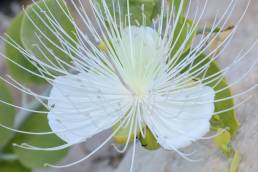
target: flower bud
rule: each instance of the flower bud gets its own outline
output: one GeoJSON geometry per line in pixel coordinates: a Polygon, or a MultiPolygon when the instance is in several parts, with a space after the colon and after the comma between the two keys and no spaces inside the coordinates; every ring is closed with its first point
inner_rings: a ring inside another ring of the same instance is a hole
{"type": "Polygon", "coordinates": [[[126,127],[120,126],[121,124],[121,122],[119,122],[112,127],[112,131],[115,132],[119,126],[120,127],[121,127],[113,137],[114,142],[117,144],[126,144],[126,143],[128,139],[128,137],[130,137],[129,139],[129,143],[132,143],[135,137],[137,137],[137,134],[138,136],[140,131],[138,129],[136,135],[134,132],[134,127],[133,125],[132,129],[130,124],[126,127]],[[130,129],[130,127],[131,128],[131,132],[130,129]]]}
{"type": "Polygon", "coordinates": [[[139,139],[143,147],[148,150],[156,150],[160,148],[160,146],[153,134],[149,129],[150,128],[146,128],[146,131],[145,136],[144,138],[141,134],[139,139]]]}

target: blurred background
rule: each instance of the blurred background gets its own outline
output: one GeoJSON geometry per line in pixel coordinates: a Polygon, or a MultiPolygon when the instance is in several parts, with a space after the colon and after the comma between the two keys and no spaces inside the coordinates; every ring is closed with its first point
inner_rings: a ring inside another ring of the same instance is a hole
{"type": "MultiPolygon", "coordinates": [[[[137,147],[134,172],[223,172],[228,172],[229,166],[229,162],[218,150],[214,148],[212,141],[202,141],[201,144],[195,144],[184,151],[189,152],[196,151],[201,158],[199,162],[189,162],[183,159],[175,153],[162,150],[152,152],[148,152],[137,147]]],[[[241,122],[241,127],[237,136],[234,142],[234,146],[241,152],[241,162],[239,172],[258,172],[258,100],[257,96],[247,103],[236,109],[239,118],[241,122]]],[[[113,171],[118,172],[125,172],[129,170],[131,159],[131,148],[123,155],[119,154],[108,144],[92,158],[76,166],[64,169],[44,169],[36,170],[36,172],[109,172],[113,171]]],[[[247,50],[258,37],[258,0],[251,0],[251,3],[243,20],[240,25],[236,34],[223,56],[219,61],[222,66],[226,66],[237,54],[242,49],[247,50]]],[[[22,7],[30,3],[30,0],[0,0],[0,33],[2,36],[9,25],[13,17],[18,14],[22,7]]],[[[110,132],[107,131],[90,140],[86,144],[74,147],[66,158],[62,162],[62,164],[78,159],[86,155],[92,150],[94,146],[100,143],[102,138],[110,132]]],[[[222,14],[230,0],[208,0],[208,7],[203,20],[212,22],[217,14],[222,14]]],[[[254,58],[258,58],[258,46],[256,46],[246,59],[227,76],[228,80],[233,81],[237,79],[241,73],[245,72],[254,58]]],[[[249,0],[237,0],[236,7],[230,20],[229,25],[236,23],[245,10],[249,0]]],[[[246,88],[252,84],[257,83],[258,75],[258,66],[257,70],[252,72],[242,83],[233,88],[233,92],[237,92],[246,88]]],[[[6,74],[4,59],[0,58],[0,67],[1,75],[6,74]]],[[[192,5],[195,6],[199,4],[203,4],[206,0],[192,0],[192,5]]],[[[0,41],[0,51],[4,51],[3,46],[3,42],[0,41]]],[[[239,97],[235,102],[242,101],[239,97]]],[[[19,96],[15,91],[13,94],[19,96]]],[[[257,91],[251,94],[257,94],[257,91]]]]}

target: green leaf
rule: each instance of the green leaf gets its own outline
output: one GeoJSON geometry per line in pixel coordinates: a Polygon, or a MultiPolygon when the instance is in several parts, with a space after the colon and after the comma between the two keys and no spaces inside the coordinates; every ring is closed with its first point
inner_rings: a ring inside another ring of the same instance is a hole
{"type": "MultiPolygon", "coordinates": [[[[21,24],[21,40],[23,45],[26,49],[31,51],[38,58],[45,63],[53,66],[53,64],[60,67],[60,64],[66,68],[68,68],[68,66],[61,62],[62,61],[71,64],[71,55],[63,51],[62,52],[64,44],[63,45],[62,41],[66,41],[66,43],[70,49],[75,48],[76,38],[76,31],[72,23],[66,15],[69,15],[68,7],[63,0],[41,0],[29,6],[25,11],[25,15],[21,24]],[[50,22],[51,20],[57,22],[57,26],[50,22]],[[63,39],[60,42],[60,37],[63,39]],[[63,29],[65,33],[62,32],[62,28],[63,29]],[[61,30],[57,29],[61,27],[61,30]]],[[[51,72],[58,73],[57,71],[53,71],[49,68],[48,68],[51,72]]]]}
{"type": "Polygon", "coordinates": [[[241,159],[240,154],[237,150],[237,152],[235,152],[235,154],[231,163],[230,168],[230,172],[237,172],[239,167],[239,166],[241,159]]]}
{"type": "Polygon", "coordinates": [[[0,161],[0,171],[3,172],[31,172],[32,170],[25,167],[17,161],[0,161]]]}
{"type": "Polygon", "coordinates": [[[131,0],[130,3],[131,18],[132,24],[138,24],[142,25],[144,22],[142,12],[143,7],[144,9],[144,14],[146,18],[145,19],[146,21],[145,25],[147,25],[147,26],[152,24],[152,20],[156,17],[160,10],[160,2],[156,0],[131,0]]]}
{"type": "Polygon", "coordinates": [[[182,17],[185,12],[188,4],[188,0],[169,0],[170,4],[172,4],[175,8],[177,14],[181,8],[181,12],[180,15],[182,15],[182,17]]]}
{"type": "Polygon", "coordinates": [[[197,31],[196,27],[194,26],[192,21],[183,17],[178,22],[178,24],[177,24],[173,34],[174,34],[173,42],[172,47],[172,56],[176,54],[182,46],[182,52],[181,54],[185,53],[185,52],[191,48],[194,37],[195,38],[197,31]],[[191,34],[190,36],[188,35],[191,34]]]}
{"type": "Polygon", "coordinates": [[[15,62],[15,63],[14,63],[8,60],[6,61],[9,72],[13,78],[25,84],[42,84],[46,82],[42,79],[35,75],[34,75],[18,66],[15,64],[16,63],[20,65],[25,68],[36,73],[39,73],[36,67],[32,65],[30,61],[26,59],[26,58],[17,48],[10,44],[11,41],[13,44],[12,40],[22,48],[24,48],[21,42],[20,37],[21,37],[20,32],[22,20],[24,15],[22,11],[12,22],[10,26],[7,31],[7,35],[8,35],[12,38],[6,37],[7,41],[5,44],[5,52],[6,56],[10,59],[15,62]]]}
{"type": "Polygon", "coordinates": [[[112,15],[112,17],[116,17],[113,15],[115,14],[117,18],[117,20],[120,16],[123,20],[124,18],[126,13],[127,5],[127,0],[97,0],[96,2],[96,6],[98,6],[102,13],[102,15],[105,15],[106,13],[104,6],[105,4],[102,2],[105,2],[108,8],[110,12],[110,15],[112,15]],[[121,14],[121,16],[118,15],[121,14]]]}
{"type": "MultiPolygon", "coordinates": [[[[136,25],[140,24],[141,25],[145,22],[145,25],[148,26],[152,24],[152,20],[157,16],[160,11],[160,1],[158,0],[129,0],[130,18],[131,25],[136,25]],[[143,10],[144,8],[145,21],[143,19],[143,10]]],[[[107,5],[111,14],[118,22],[120,16],[123,22],[126,20],[128,25],[128,9],[127,0],[106,0],[107,5]],[[113,8],[113,3],[115,6],[115,8],[113,8]],[[118,9],[118,5],[119,3],[119,7],[118,9]]],[[[103,7],[102,0],[98,0],[98,4],[103,13],[105,15],[105,11],[103,7]]],[[[107,23],[108,25],[111,23],[107,23]]]]}
{"type": "MultiPolygon", "coordinates": [[[[27,167],[32,168],[38,168],[43,167],[44,163],[49,163],[53,164],[57,162],[65,157],[67,153],[67,149],[58,151],[35,151],[23,149],[17,147],[13,147],[14,151],[21,163],[27,167]]],[[[17,134],[13,142],[19,144],[23,143],[27,143],[38,147],[53,147],[65,144],[62,140],[60,140],[57,136],[53,134],[49,135],[37,135],[17,134]]],[[[48,120],[46,115],[32,114],[25,122],[21,128],[21,130],[37,132],[46,132],[51,131],[48,125],[48,120]]]]}
{"type": "Polygon", "coordinates": [[[227,131],[220,129],[218,131],[219,135],[218,136],[214,138],[214,142],[217,147],[221,150],[222,150],[224,154],[228,157],[232,156],[233,150],[231,143],[231,134],[227,131]]]}
{"type": "Polygon", "coordinates": [[[217,132],[221,133],[216,137],[214,139],[214,143],[218,146],[225,145],[229,144],[231,140],[231,136],[229,132],[227,131],[222,131],[222,129],[221,129],[217,132]]]}
{"type": "MultiPolygon", "coordinates": [[[[240,125],[238,119],[237,119],[235,110],[233,109],[234,105],[234,101],[233,98],[232,98],[216,102],[215,105],[215,112],[225,111],[213,116],[211,120],[211,125],[213,130],[218,131],[221,129],[225,129],[227,128],[232,138],[234,137],[240,125]]],[[[225,90],[216,93],[215,98],[215,100],[218,100],[226,98],[233,96],[232,95],[230,88],[225,89],[224,88],[228,87],[228,84],[225,78],[223,78],[219,80],[218,79],[208,85],[215,88],[213,89],[216,91],[224,89],[225,90]]],[[[219,66],[217,62],[213,61],[210,65],[205,75],[207,77],[212,75],[220,71],[220,70],[219,66]]],[[[199,61],[207,56],[203,54],[196,60],[199,61]]],[[[202,65],[203,65],[207,64],[210,59],[209,57],[202,65]]],[[[225,154],[225,148],[222,148],[222,150],[225,154]]],[[[224,155],[228,156],[227,153],[224,155]]]]}
{"type": "MultiPolygon", "coordinates": [[[[215,130],[219,130],[217,129],[224,128],[222,129],[228,128],[229,131],[231,135],[231,137],[234,137],[240,125],[240,124],[236,116],[236,113],[234,109],[233,110],[234,104],[234,100],[235,99],[232,98],[221,101],[215,103],[215,112],[218,112],[226,110],[228,111],[224,112],[218,114],[214,116],[213,117],[211,121],[212,127],[215,130]]],[[[224,89],[224,90],[217,93],[216,92],[215,100],[218,100],[230,97],[232,97],[232,93],[230,89],[231,88],[223,89],[229,86],[225,78],[224,78],[218,83],[217,84],[218,80],[208,85],[213,86],[215,86],[214,90],[216,91],[224,89]]],[[[207,72],[206,76],[210,76],[215,73],[221,71],[217,62],[213,61],[210,66],[207,72]]]]}
{"type": "MultiPolygon", "coordinates": [[[[13,127],[14,123],[15,115],[16,112],[14,108],[10,106],[8,106],[2,103],[0,103],[0,122],[1,124],[9,127],[13,127]]],[[[0,100],[6,101],[8,103],[13,104],[13,99],[7,87],[3,81],[0,81],[0,100]]],[[[13,133],[10,131],[0,127],[0,149],[6,144],[7,144],[13,133]]]]}

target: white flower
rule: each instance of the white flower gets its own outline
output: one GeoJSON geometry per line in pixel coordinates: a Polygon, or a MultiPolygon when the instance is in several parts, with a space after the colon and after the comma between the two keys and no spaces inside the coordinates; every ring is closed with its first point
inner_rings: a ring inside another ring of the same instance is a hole
{"type": "Polygon", "coordinates": [[[103,68],[101,75],[94,66],[88,71],[73,75],[72,74],[59,77],[54,81],[52,90],[50,96],[49,106],[51,109],[48,116],[50,126],[53,131],[68,130],[67,132],[56,134],[62,139],[71,144],[81,142],[106,129],[110,128],[120,121],[126,121],[133,117],[137,120],[130,120],[136,123],[134,126],[140,129],[144,126],[148,126],[155,135],[161,146],[169,150],[173,150],[188,146],[191,142],[199,139],[209,131],[210,127],[210,120],[214,112],[214,93],[213,89],[200,83],[196,84],[189,84],[189,77],[180,75],[172,77],[173,73],[169,72],[169,67],[165,60],[167,50],[163,45],[165,43],[156,31],[148,27],[132,27],[122,30],[121,39],[114,47],[117,57],[110,57],[113,59],[118,58],[118,61],[114,60],[114,65],[117,70],[116,72],[112,72],[108,69],[103,68]],[[118,71],[121,78],[118,78],[118,71]]]}

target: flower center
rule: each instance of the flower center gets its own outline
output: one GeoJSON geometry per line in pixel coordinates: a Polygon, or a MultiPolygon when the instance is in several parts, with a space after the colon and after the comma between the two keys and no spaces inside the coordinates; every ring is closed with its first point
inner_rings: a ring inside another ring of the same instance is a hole
{"type": "Polygon", "coordinates": [[[163,46],[163,41],[160,35],[153,29],[149,27],[141,27],[131,26],[123,30],[121,35],[121,39],[116,46],[116,52],[119,58],[119,62],[123,66],[124,72],[122,75],[123,79],[133,96],[142,99],[148,95],[148,90],[150,90],[153,82],[157,77],[161,71],[161,67],[163,56],[166,51],[163,46]]]}
{"type": "Polygon", "coordinates": [[[141,99],[145,97],[143,96],[146,96],[147,92],[146,94],[146,89],[144,89],[144,87],[142,85],[138,84],[137,85],[136,84],[134,88],[133,86],[133,91],[136,97],[141,99]]]}

